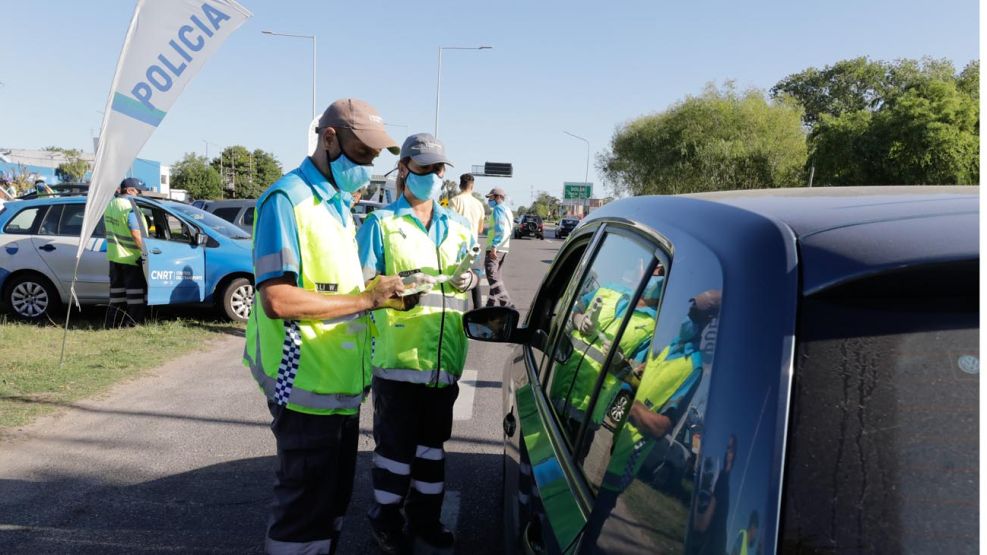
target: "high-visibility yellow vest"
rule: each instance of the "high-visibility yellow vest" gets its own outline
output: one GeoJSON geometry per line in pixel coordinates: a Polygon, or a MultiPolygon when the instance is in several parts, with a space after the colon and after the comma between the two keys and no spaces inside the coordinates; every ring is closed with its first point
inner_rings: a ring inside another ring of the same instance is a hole
{"type": "Polygon", "coordinates": [[[113,199],[107,207],[103,216],[107,245],[107,261],[134,266],[141,255],[141,251],[134,239],[128,224],[128,218],[133,209],[132,203],[128,198],[117,198],[113,199]]]}
{"type": "MultiPolygon", "coordinates": [[[[263,291],[257,290],[247,327],[244,361],[270,400],[299,412],[313,414],[356,414],[369,389],[371,379],[367,357],[370,341],[368,317],[364,313],[328,320],[282,320],[268,318],[262,307],[263,291]]],[[[300,258],[297,287],[325,295],[353,295],[364,291],[364,284],[355,237],[355,227],[348,212],[343,215],[349,219],[345,227],[296,172],[292,172],[283,177],[258,200],[258,209],[272,194],[286,194],[292,205],[297,228],[300,258]]],[[[258,272],[262,271],[263,260],[257,260],[258,272]]]]}
{"type": "MultiPolygon", "coordinates": [[[[667,346],[655,357],[648,361],[634,400],[643,404],[652,412],[660,412],[661,409],[695,371],[701,371],[702,359],[697,347],[691,354],[669,359],[671,347],[667,346]]],[[[603,482],[603,487],[619,490],[624,488],[616,484],[626,485],[632,480],[656,443],[656,438],[646,437],[628,418],[619,432],[614,445],[607,473],[603,482]]]]}
{"type": "MultiPolygon", "coordinates": [[[[591,307],[600,298],[602,303],[598,317],[595,337],[588,337],[575,329],[570,336],[574,352],[567,361],[556,365],[550,394],[553,399],[569,399],[568,416],[579,420],[588,408],[596,382],[603,367],[608,351],[603,347],[612,343],[624,315],[617,316],[617,306],[622,298],[630,298],[627,294],[608,287],[600,287],[587,305],[591,307]]],[[[644,341],[648,340],[654,332],[655,317],[647,312],[634,310],[617,348],[622,353],[631,353],[644,341]]],[[[619,390],[620,379],[609,373],[604,379],[604,386],[593,412],[592,421],[599,424],[613,398],[619,390]]]]}
{"type": "MultiPolygon", "coordinates": [[[[438,285],[422,296],[418,306],[407,311],[383,310],[374,313],[374,346],[372,360],[374,375],[378,378],[443,387],[456,383],[462,374],[467,354],[467,341],[462,323],[462,317],[467,308],[467,295],[446,283],[438,285]]],[[[385,263],[384,275],[408,275],[417,271],[433,276],[451,273],[472,242],[472,230],[448,217],[447,233],[437,247],[423,227],[410,215],[399,216],[392,213],[375,212],[372,217],[378,217],[382,238],[385,263]]]]}

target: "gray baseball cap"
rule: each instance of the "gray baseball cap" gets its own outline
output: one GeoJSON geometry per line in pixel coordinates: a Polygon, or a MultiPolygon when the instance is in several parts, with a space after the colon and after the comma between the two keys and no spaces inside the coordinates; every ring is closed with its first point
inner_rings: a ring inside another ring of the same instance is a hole
{"type": "Polygon", "coordinates": [[[451,166],[453,165],[445,155],[445,148],[442,142],[429,133],[419,133],[409,136],[404,142],[400,151],[400,158],[403,159],[409,156],[417,165],[426,166],[441,163],[451,166]]]}
{"type": "Polygon", "coordinates": [[[507,196],[506,192],[503,188],[495,187],[490,190],[490,192],[485,197],[490,198],[496,196],[500,196],[506,198],[507,196]]]}

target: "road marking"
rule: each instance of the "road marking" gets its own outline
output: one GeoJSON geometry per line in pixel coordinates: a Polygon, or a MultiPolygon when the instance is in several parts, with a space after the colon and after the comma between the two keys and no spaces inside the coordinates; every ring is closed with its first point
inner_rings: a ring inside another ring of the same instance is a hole
{"type": "Polygon", "coordinates": [[[460,492],[449,490],[445,492],[443,505],[441,512],[441,521],[451,530],[455,532],[457,528],[458,519],[460,507],[460,492]]]}
{"type": "Polygon", "coordinates": [[[465,370],[459,382],[459,395],[454,405],[454,421],[470,420],[472,418],[476,384],[478,373],[476,370],[465,370]]]}

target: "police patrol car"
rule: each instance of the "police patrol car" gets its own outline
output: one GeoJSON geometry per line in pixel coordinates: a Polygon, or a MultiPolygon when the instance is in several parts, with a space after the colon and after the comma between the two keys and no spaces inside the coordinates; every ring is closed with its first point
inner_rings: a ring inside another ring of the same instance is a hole
{"type": "MultiPolygon", "coordinates": [[[[148,284],[148,305],[204,304],[216,306],[232,321],[245,321],[248,317],[254,295],[250,236],[234,225],[204,211],[182,203],[140,197],[135,200],[144,217],[143,231],[147,253],[145,268],[148,284]]],[[[85,196],[65,196],[7,202],[0,212],[0,305],[19,319],[34,321],[48,320],[58,307],[68,303],[77,247],[82,225],[85,196]]],[[[81,304],[101,304],[109,302],[109,284],[105,234],[101,221],[85,246],[79,266],[76,294],[81,304]]]]}

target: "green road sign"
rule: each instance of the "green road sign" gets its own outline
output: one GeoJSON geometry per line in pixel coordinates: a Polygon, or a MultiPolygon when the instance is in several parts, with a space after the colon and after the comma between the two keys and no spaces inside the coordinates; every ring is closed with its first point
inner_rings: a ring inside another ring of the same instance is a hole
{"type": "Polygon", "coordinates": [[[576,182],[564,182],[563,200],[579,200],[590,199],[592,196],[592,183],[576,182]]]}

